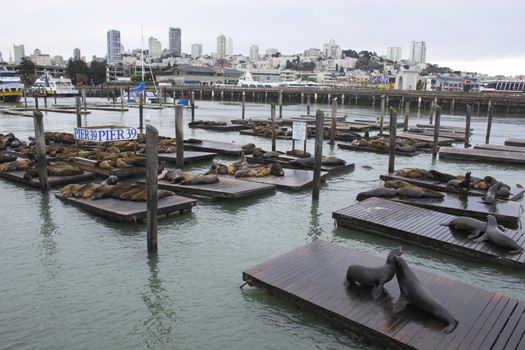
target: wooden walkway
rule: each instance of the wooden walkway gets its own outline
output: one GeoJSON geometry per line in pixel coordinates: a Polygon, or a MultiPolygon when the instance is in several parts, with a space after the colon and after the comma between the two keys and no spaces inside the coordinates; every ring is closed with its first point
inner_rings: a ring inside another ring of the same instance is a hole
{"type": "MultiPolygon", "coordinates": [[[[48,176],[48,185],[52,188],[68,184],[80,182],[84,181],[89,180],[95,177],[95,174],[91,172],[86,172],[80,175],[62,176],[48,176]]],[[[8,172],[0,171],[0,177],[8,180],[14,182],[26,185],[37,188],[41,187],[40,186],[39,178],[36,177],[30,180],[24,178],[25,171],[14,171],[8,172]]]]}
{"type": "Polygon", "coordinates": [[[513,146],[503,145],[483,144],[479,144],[475,146],[474,145],[474,149],[491,150],[501,151],[514,152],[518,152],[525,153],[525,147],[513,146]]]}
{"type": "MultiPolygon", "coordinates": [[[[380,179],[384,181],[391,180],[400,180],[405,181],[418,186],[431,189],[437,191],[443,192],[458,193],[463,193],[462,190],[451,187],[447,187],[445,182],[432,179],[414,178],[406,177],[398,175],[393,173],[387,174],[380,175],[380,179]]],[[[511,186],[510,195],[507,199],[513,201],[515,201],[523,198],[525,190],[524,188],[520,188],[516,186],[511,186]]],[[[476,196],[483,196],[487,192],[483,190],[469,189],[468,194],[476,196]]]]}
{"type": "MultiPolygon", "coordinates": [[[[132,201],[109,198],[96,200],[79,198],[65,198],[59,194],[55,194],[56,197],[68,203],[90,212],[114,221],[137,221],[146,218],[147,210],[147,205],[146,201],[132,201]]],[[[194,199],[174,195],[161,198],[158,201],[158,215],[176,213],[180,213],[190,211],[193,206],[198,202],[194,199]]]]}
{"type": "Polygon", "coordinates": [[[497,293],[487,291],[453,280],[414,268],[412,269],[423,286],[436,298],[455,314],[459,322],[457,328],[449,334],[442,332],[443,324],[412,307],[393,315],[392,306],[399,296],[399,287],[395,278],[384,286],[385,289],[378,300],[371,299],[370,289],[353,286],[349,288],[345,280],[347,267],[351,264],[358,264],[376,266],[384,263],[385,257],[377,257],[321,240],[312,243],[262,263],[243,272],[243,279],[250,284],[266,290],[269,294],[282,298],[302,308],[316,313],[338,327],[365,336],[369,341],[382,347],[402,349],[524,349],[523,331],[525,324],[525,303],[497,293]]]}
{"type": "Polygon", "coordinates": [[[189,128],[194,128],[207,130],[214,131],[225,132],[238,131],[252,128],[252,126],[243,124],[238,124],[216,125],[206,125],[198,123],[193,123],[191,122],[187,124],[189,128]]]}
{"type": "Polygon", "coordinates": [[[525,153],[491,150],[473,149],[469,149],[449,147],[441,147],[439,151],[439,158],[446,158],[464,160],[473,161],[488,162],[503,163],[523,165],[525,164],[525,153]]]}
{"type": "Polygon", "coordinates": [[[194,143],[186,142],[184,144],[184,148],[190,150],[208,152],[213,152],[219,154],[233,156],[238,156],[242,154],[240,153],[251,154],[254,148],[243,150],[242,145],[233,143],[224,142],[208,140],[199,140],[203,142],[198,144],[194,143]]]}
{"type": "MultiPolygon", "coordinates": [[[[488,242],[477,243],[467,239],[468,234],[460,232],[452,232],[449,227],[439,225],[443,223],[448,223],[457,216],[416,207],[380,198],[372,198],[332,213],[332,217],[336,220],[338,225],[347,228],[369,232],[411,244],[455,255],[461,258],[511,266],[525,271],[525,253],[510,255],[504,250],[495,246],[488,242]]],[[[525,247],[525,233],[514,230],[508,230],[504,233],[515,239],[521,246],[525,247]]]]}
{"type": "MultiPolygon", "coordinates": [[[[362,152],[366,152],[380,154],[384,154],[388,155],[389,154],[389,150],[376,149],[374,148],[369,147],[357,146],[350,144],[342,144],[338,143],[337,145],[339,148],[354,151],[362,152]]],[[[407,152],[396,151],[395,154],[399,156],[414,156],[419,154],[422,153],[418,151],[409,153],[407,152]]]]}
{"type": "Polygon", "coordinates": [[[525,147],[525,139],[512,138],[505,141],[505,145],[510,146],[525,147]]]}
{"type": "MultiPolygon", "coordinates": [[[[277,189],[286,190],[301,190],[313,186],[313,171],[309,170],[293,169],[284,169],[285,176],[280,176],[270,175],[263,177],[245,177],[241,178],[242,180],[249,181],[266,184],[274,185],[277,189]]],[[[323,181],[329,173],[327,172],[321,172],[321,180],[323,181]]],[[[221,175],[221,177],[229,177],[234,178],[230,175],[221,175]]]]}

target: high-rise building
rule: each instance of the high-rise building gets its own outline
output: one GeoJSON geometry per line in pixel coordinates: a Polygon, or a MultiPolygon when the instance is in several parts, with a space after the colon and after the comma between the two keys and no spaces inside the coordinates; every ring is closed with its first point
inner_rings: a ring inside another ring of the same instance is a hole
{"type": "Polygon", "coordinates": [[[279,52],[278,49],[272,48],[267,48],[265,54],[266,52],[266,56],[271,56],[275,55],[279,52]]]}
{"type": "Polygon", "coordinates": [[[226,55],[226,37],[222,34],[217,37],[217,58],[221,59],[222,57],[223,59],[226,55]]]}
{"type": "Polygon", "coordinates": [[[194,59],[202,56],[202,44],[194,43],[191,47],[191,55],[194,59]]]}
{"type": "Polygon", "coordinates": [[[151,37],[148,40],[148,46],[149,56],[152,58],[160,58],[162,54],[162,46],[160,42],[157,38],[151,37]]]}
{"type": "Polygon", "coordinates": [[[317,57],[321,56],[321,50],[317,48],[310,48],[304,51],[304,56],[307,57],[317,57]]]}
{"type": "Polygon", "coordinates": [[[73,51],[73,56],[74,60],[80,60],[81,58],[81,53],[79,48],[75,48],[73,51]]]}
{"type": "Polygon", "coordinates": [[[424,41],[412,41],[411,43],[410,56],[410,62],[413,64],[426,63],[426,46],[424,41]]]}
{"type": "Polygon", "coordinates": [[[3,62],[3,59],[1,51],[0,54],[0,62],[3,62]]]}
{"type": "Polygon", "coordinates": [[[258,61],[259,59],[259,49],[257,45],[254,45],[250,46],[249,56],[251,61],[258,61]]]}
{"type": "Polygon", "coordinates": [[[51,64],[53,65],[60,66],[64,66],[64,60],[62,56],[61,55],[57,55],[52,58],[51,59],[51,64]]]}
{"type": "Polygon", "coordinates": [[[229,57],[233,56],[233,42],[232,38],[228,36],[226,42],[226,56],[229,57]]]}
{"type": "Polygon", "coordinates": [[[176,57],[181,55],[181,30],[180,28],[176,28],[170,27],[169,30],[169,49],[172,55],[176,57]]]}
{"type": "Polygon", "coordinates": [[[402,55],[402,48],[400,47],[387,47],[387,58],[392,61],[397,62],[401,61],[402,55]]]}
{"type": "Polygon", "coordinates": [[[331,38],[330,42],[323,45],[323,52],[325,57],[334,58],[341,58],[342,54],[342,50],[339,46],[335,44],[335,40],[331,38]]]}
{"type": "Polygon", "coordinates": [[[24,45],[14,45],[14,63],[17,65],[21,63],[23,57],[25,57],[25,52],[24,45]]]}
{"type": "Polygon", "coordinates": [[[121,43],[120,31],[112,29],[107,32],[107,64],[114,64],[122,62],[121,43]]]}

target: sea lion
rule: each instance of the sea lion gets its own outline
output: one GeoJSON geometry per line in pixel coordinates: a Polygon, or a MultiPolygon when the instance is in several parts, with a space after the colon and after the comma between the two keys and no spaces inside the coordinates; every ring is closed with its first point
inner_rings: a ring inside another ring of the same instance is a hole
{"type": "Polygon", "coordinates": [[[101,185],[116,185],[118,182],[118,177],[114,175],[111,175],[107,178],[102,182],[101,181],[101,185]]]}
{"type": "Polygon", "coordinates": [[[210,184],[219,182],[219,177],[215,174],[209,174],[207,175],[200,175],[185,177],[180,183],[180,185],[189,185],[206,184],[210,184]]]}
{"type": "Polygon", "coordinates": [[[191,139],[184,140],[184,143],[197,144],[202,144],[203,142],[204,141],[197,139],[193,138],[189,138],[191,139]]]}
{"type": "Polygon", "coordinates": [[[60,190],[60,194],[64,197],[66,198],[73,197],[75,192],[76,192],[84,185],[78,184],[70,184],[65,186],[60,190]]]}
{"type": "Polygon", "coordinates": [[[390,197],[394,197],[398,195],[398,190],[396,189],[382,187],[379,187],[366,191],[358,193],[357,198],[356,196],[357,201],[361,201],[371,197],[384,197],[388,198],[390,197]]]}
{"type": "Polygon", "coordinates": [[[4,163],[13,161],[17,159],[17,156],[10,154],[5,153],[1,153],[0,156],[0,163],[4,163]]]}
{"type": "Polygon", "coordinates": [[[301,158],[307,158],[311,157],[311,154],[308,152],[303,151],[305,150],[294,149],[290,151],[286,151],[286,154],[289,155],[301,158]]]}
{"type": "Polygon", "coordinates": [[[469,189],[471,185],[472,177],[471,178],[471,173],[469,170],[462,179],[452,179],[447,182],[446,187],[451,188],[460,189],[465,191],[469,189]]]}
{"type": "Polygon", "coordinates": [[[395,271],[400,290],[400,295],[398,300],[394,305],[393,311],[396,313],[404,309],[407,304],[410,303],[416,308],[429,314],[448,325],[442,330],[447,333],[451,333],[458,325],[458,321],[450,311],[441,303],[433,297],[430,294],[420,283],[416,276],[402,257],[398,256],[394,256],[395,264],[395,271]]]}
{"type": "Polygon", "coordinates": [[[267,176],[271,174],[277,176],[284,176],[284,172],[281,165],[277,163],[270,164],[249,168],[244,168],[235,172],[235,177],[262,177],[267,176]]]}
{"type": "Polygon", "coordinates": [[[25,170],[29,168],[35,164],[35,162],[31,160],[27,159],[19,159],[13,161],[0,164],[0,171],[11,172],[9,171],[25,170]]]}
{"type": "Polygon", "coordinates": [[[495,204],[497,201],[497,195],[503,183],[499,182],[494,182],[496,183],[492,184],[484,194],[482,202],[488,204],[495,204]]]}
{"type": "Polygon", "coordinates": [[[487,223],[468,217],[457,217],[452,220],[448,223],[442,223],[439,225],[445,226],[469,233],[470,234],[466,237],[470,239],[480,236],[484,231],[487,223]]]}
{"type": "Polygon", "coordinates": [[[138,194],[142,191],[146,192],[146,189],[140,186],[137,186],[123,193],[119,196],[119,199],[124,200],[131,200],[132,197],[138,194]]]}
{"type": "Polygon", "coordinates": [[[457,179],[457,176],[452,175],[440,172],[436,170],[429,170],[426,176],[427,178],[432,179],[438,180],[440,181],[447,182],[454,179],[457,179]]]}
{"type": "Polygon", "coordinates": [[[428,171],[424,170],[425,169],[413,168],[402,168],[404,169],[400,169],[395,172],[398,175],[413,178],[423,178],[427,176],[428,171]]]}
{"type": "Polygon", "coordinates": [[[495,245],[508,250],[507,254],[517,254],[522,252],[523,248],[514,240],[503,233],[498,226],[496,218],[492,215],[487,215],[487,223],[483,235],[473,241],[478,242],[489,241],[495,245]]]}
{"type": "Polygon", "coordinates": [[[416,186],[409,186],[403,187],[398,189],[398,193],[400,198],[439,198],[441,199],[445,197],[443,193],[431,190],[431,189],[424,188],[416,186]]]}
{"type": "Polygon", "coordinates": [[[386,260],[385,264],[377,267],[370,267],[358,265],[350,265],[347,270],[346,279],[350,284],[355,283],[361,286],[372,287],[371,294],[374,299],[377,299],[380,295],[384,284],[390,281],[395,276],[395,265],[394,256],[400,256],[403,252],[400,246],[390,252],[386,260]]]}
{"type": "Polygon", "coordinates": [[[409,182],[402,180],[389,180],[385,181],[385,187],[390,188],[398,189],[402,187],[410,186],[414,186],[414,185],[409,183],[409,182]]]}
{"type": "Polygon", "coordinates": [[[244,150],[251,150],[255,148],[256,147],[255,144],[251,143],[250,143],[243,145],[241,148],[244,150]]]}

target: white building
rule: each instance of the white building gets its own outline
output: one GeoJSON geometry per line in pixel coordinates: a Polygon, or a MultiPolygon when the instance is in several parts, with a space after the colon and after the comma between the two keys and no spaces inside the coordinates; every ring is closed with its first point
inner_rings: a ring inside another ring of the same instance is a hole
{"type": "Polygon", "coordinates": [[[409,59],[412,64],[426,63],[426,46],[424,41],[411,41],[410,55],[409,59]]]}
{"type": "Polygon", "coordinates": [[[388,47],[387,50],[387,59],[391,61],[397,62],[401,61],[402,57],[402,48],[397,46],[395,47],[388,47]]]}
{"type": "Polygon", "coordinates": [[[107,60],[108,64],[114,64],[122,62],[121,43],[120,31],[111,29],[107,33],[107,60]]]}
{"type": "Polygon", "coordinates": [[[170,27],[169,30],[169,49],[171,53],[174,57],[177,57],[181,55],[181,30],[180,28],[176,28],[170,27]]]}
{"type": "Polygon", "coordinates": [[[0,54],[0,62],[3,62],[3,59],[1,51],[0,54]]]}
{"type": "Polygon", "coordinates": [[[321,55],[321,50],[316,48],[310,48],[304,51],[304,56],[307,57],[320,57],[321,55]]]}
{"type": "Polygon", "coordinates": [[[51,65],[51,58],[49,54],[42,54],[40,50],[39,49],[35,49],[33,54],[29,56],[31,60],[35,65],[51,65]]]}
{"type": "Polygon", "coordinates": [[[21,63],[23,57],[25,57],[25,52],[24,45],[14,45],[14,62],[17,66],[18,65],[21,63]]]}
{"type": "Polygon", "coordinates": [[[323,53],[325,57],[336,58],[340,58],[342,55],[342,50],[339,46],[335,44],[335,40],[331,39],[328,43],[323,45],[323,53]]]}
{"type": "Polygon", "coordinates": [[[251,61],[258,61],[260,57],[259,54],[259,49],[257,45],[252,45],[251,47],[250,45],[249,56],[251,61]]]}
{"type": "Polygon", "coordinates": [[[226,55],[226,37],[222,34],[217,37],[217,58],[220,59],[224,58],[226,55]]]}
{"type": "Polygon", "coordinates": [[[266,51],[266,56],[270,56],[274,55],[278,53],[278,49],[272,48],[268,48],[266,51]]]}
{"type": "Polygon", "coordinates": [[[233,42],[232,38],[228,36],[227,40],[226,41],[226,47],[225,49],[227,58],[228,57],[232,57],[233,55],[233,42]]]}
{"type": "Polygon", "coordinates": [[[416,70],[407,69],[402,68],[396,75],[395,85],[395,89],[402,90],[416,90],[417,83],[418,77],[418,71],[416,70]]]}
{"type": "Polygon", "coordinates": [[[153,37],[149,37],[148,42],[148,46],[149,56],[152,58],[160,58],[162,54],[162,47],[161,43],[157,38],[153,37]]]}
{"type": "Polygon", "coordinates": [[[191,55],[194,59],[202,56],[202,44],[194,43],[191,47],[191,55]]]}

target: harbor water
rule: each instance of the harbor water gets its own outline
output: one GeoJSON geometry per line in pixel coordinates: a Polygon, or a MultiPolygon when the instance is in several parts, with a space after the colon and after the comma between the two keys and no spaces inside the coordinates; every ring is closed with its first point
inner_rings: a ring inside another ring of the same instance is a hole
{"type": "MultiPolygon", "coordinates": [[[[375,348],[358,336],[341,332],[313,313],[300,309],[259,289],[247,286],[241,289],[242,271],[266,260],[318,239],[322,239],[384,258],[399,242],[370,234],[334,227],[332,211],[354,204],[357,192],[379,185],[379,175],[387,171],[388,155],[340,150],[324,142],[323,151],[356,164],[355,171],[330,177],[322,184],[319,202],[311,202],[311,191],[284,192],[244,199],[218,202],[201,201],[191,213],[159,220],[159,252],[157,258],[148,258],[146,251],[146,226],[141,224],[111,222],[55,199],[54,190],[47,194],[0,179],[0,212],[2,225],[0,251],[0,349],[11,349],[364,349],[375,348]]],[[[469,261],[405,244],[405,258],[412,266],[484,289],[496,291],[525,302],[525,273],[509,268],[469,261]]],[[[523,167],[498,164],[473,163],[438,159],[434,165],[430,153],[412,157],[397,157],[396,168],[419,167],[455,174],[471,171],[474,176],[490,175],[508,184],[525,183],[523,167]]],[[[502,144],[506,138],[525,138],[525,117],[520,115],[496,114],[492,125],[491,144],[502,144]]],[[[239,119],[241,115],[240,103],[197,101],[196,119],[221,120],[239,119]]],[[[184,137],[253,144],[267,150],[271,149],[270,140],[241,135],[237,132],[220,133],[185,127],[184,137]]],[[[138,127],[138,108],[124,112],[93,111],[82,119],[86,126],[115,124],[138,127]]],[[[33,118],[0,115],[0,133],[11,132],[24,141],[33,134],[33,118]]],[[[175,120],[173,107],[160,110],[145,109],[144,114],[163,136],[175,136],[175,120]]],[[[72,131],[76,124],[76,115],[47,112],[44,116],[45,131],[72,131]]],[[[338,107],[338,114],[347,115],[347,119],[376,119],[379,109],[344,105],[338,107]]],[[[484,143],[487,113],[483,112],[472,119],[473,136],[472,144],[484,143]]],[[[270,105],[246,103],[246,117],[263,118],[269,116],[270,105]]],[[[464,114],[451,115],[442,113],[441,125],[464,126],[464,114]]],[[[284,105],[283,116],[290,117],[306,113],[306,105],[284,105]]],[[[429,122],[428,111],[424,111],[418,119],[413,110],[410,124],[429,122]]],[[[210,162],[200,162],[187,169],[198,171],[209,169],[210,162]]],[[[277,140],[278,150],[291,150],[291,141],[277,140]]],[[[329,111],[330,105],[315,105],[311,108],[329,111]]],[[[185,126],[190,119],[189,109],[184,111],[185,126]]],[[[230,162],[236,158],[219,156],[218,160],[230,162]]],[[[314,139],[308,141],[308,150],[313,152],[314,139]]],[[[60,103],[73,103],[73,99],[63,99],[60,103]]]]}

